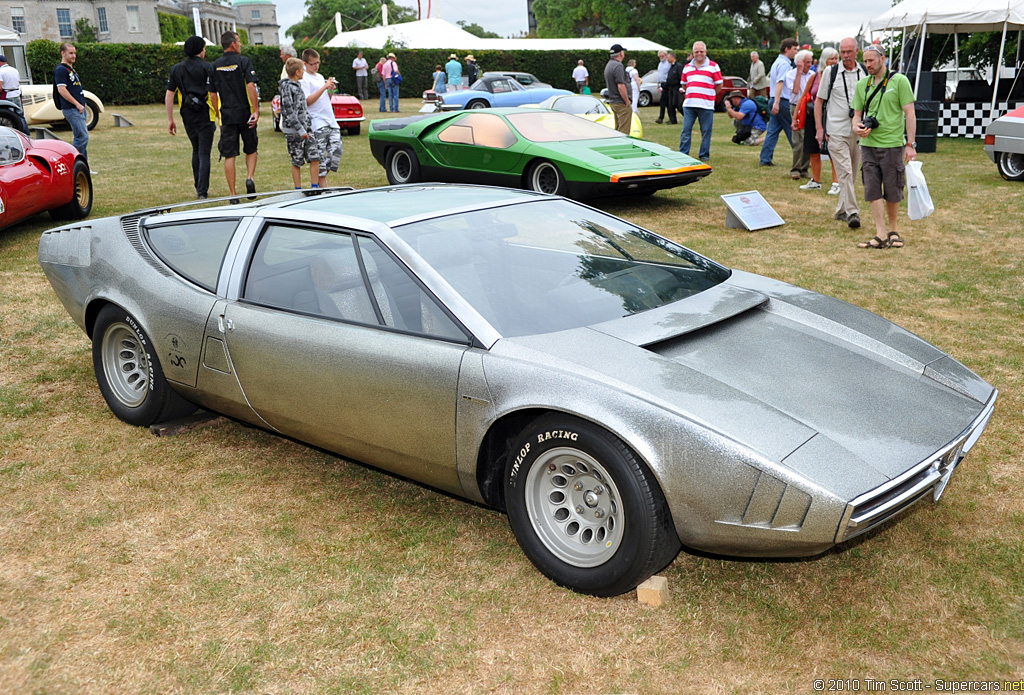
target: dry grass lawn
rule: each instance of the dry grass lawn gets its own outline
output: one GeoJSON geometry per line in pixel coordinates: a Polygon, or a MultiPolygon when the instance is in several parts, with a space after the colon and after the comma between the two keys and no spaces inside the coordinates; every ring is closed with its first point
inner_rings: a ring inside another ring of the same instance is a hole
{"type": "MultiPolygon", "coordinates": [[[[995,417],[940,504],[920,504],[898,521],[816,559],[786,562],[747,562],[682,553],[666,571],[672,599],[660,610],[639,605],[632,595],[603,600],[576,595],[550,583],[523,557],[502,515],[226,419],[172,438],[158,438],[116,420],[106,408],[92,374],[90,345],[52,293],[35,259],[39,233],[53,224],[44,216],[0,232],[0,693],[738,693],[811,692],[813,679],[864,679],[1024,680],[1024,480],[1020,454],[1024,429],[1024,184],[1001,181],[978,141],[939,141],[939,153],[921,155],[938,211],[920,223],[903,220],[906,249],[864,252],[853,245],[872,234],[833,222],[834,197],[797,190],[785,167],[757,168],[755,150],[731,145],[728,121],[718,115],[712,153],[715,173],[695,185],[645,198],[595,203],[732,266],[793,282],[869,308],[923,336],[982,375],[1002,391],[995,417]],[[759,189],[788,224],[753,234],[725,228],[721,193],[759,189]]],[[[130,116],[137,127],[119,130],[107,113],[91,137],[97,217],[191,198],[188,140],[167,135],[162,106],[113,108],[130,116]]],[[[386,183],[364,135],[344,139],[343,171],[331,182],[362,187],[386,183]]],[[[284,141],[264,120],[257,182],[261,190],[291,187],[284,141]]],[[[642,110],[647,138],[675,146],[679,128],[654,124],[655,110],[642,110]]],[[[215,161],[211,195],[227,193],[215,161]]],[[[864,437],[872,436],[871,413],[864,413],[864,437]]],[[[789,164],[784,140],[775,161],[789,164]]]]}

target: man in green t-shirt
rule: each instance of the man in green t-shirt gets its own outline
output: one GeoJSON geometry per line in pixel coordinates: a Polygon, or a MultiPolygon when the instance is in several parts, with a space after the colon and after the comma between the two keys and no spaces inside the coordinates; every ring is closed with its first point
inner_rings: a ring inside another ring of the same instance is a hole
{"type": "Polygon", "coordinates": [[[908,79],[903,74],[890,72],[887,68],[883,48],[874,44],[863,48],[863,61],[869,75],[857,83],[853,100],[853,131],[861,140],[862,177],[866,199],[870,204],[876,231],[875,237],[859,244],[859,248],[901,248],[904,243],[897,230],[897,217],[905,183],[905,162],[916,158],[916,121],[913,91],[908,79]],[[906,136],[904,141],[904,119],[906,136]]]}

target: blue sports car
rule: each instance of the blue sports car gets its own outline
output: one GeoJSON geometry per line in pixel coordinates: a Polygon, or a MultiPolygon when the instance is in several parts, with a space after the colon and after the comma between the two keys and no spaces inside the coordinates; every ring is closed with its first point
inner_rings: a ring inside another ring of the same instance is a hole
{"type": "Polygon", "coordinates": [[[492,107],[515,107],[527,104],[535,104],[555,95],[572,95],[568,90],[549,88],[526,89],[514,77],[496,74],[487,76],[477,81],[470,90],[450,92],[436,96],[436,105],[441,110],[476,109],[492,107]]]}

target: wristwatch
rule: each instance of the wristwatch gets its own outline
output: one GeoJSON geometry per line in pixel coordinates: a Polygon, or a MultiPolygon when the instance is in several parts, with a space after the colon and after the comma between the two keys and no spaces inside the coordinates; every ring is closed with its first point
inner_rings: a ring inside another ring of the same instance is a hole
{"type": "Polygon", "coordinates": [[[910,143],[908,143],[912,148],[916,150],[917,146],[917,144],[915,140],[914,142],[910,143]]]}

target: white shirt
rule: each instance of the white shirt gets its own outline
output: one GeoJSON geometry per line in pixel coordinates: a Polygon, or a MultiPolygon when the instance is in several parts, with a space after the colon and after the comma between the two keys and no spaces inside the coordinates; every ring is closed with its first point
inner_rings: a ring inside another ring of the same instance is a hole
{"type": "Polygon", "coordinates": [[[574,81],[578,82],[582,82],[586,81],[589,76],[589,71],[585,66],[579,65],[573,70],[572,75],[574,81]]]}
{"type": "Polygon", "coordinates": [[[356,70],[355,75],[364,77],[368,75],[368,70],[367,72],[368,65],[367,61],[363,58],[357,58],[353,60],[352,68],[356,70]]]}
{"type": "Polygon", "coordinates": [[[0,65],[0,83],[3,89],[13,97],[20,96],[20,76],[17,70],[9,64],[0,65]]]}
{"type": "Polygon", "coordinates": [[[822,72],[821,82],[817,98],[827,101],[823,115],[826,119],[825,128],[828,134],[840,137],[845,137],[852,134],[852,120],[849,115],[849,111],[857,83],[861,79],[867,75],[858,63],[853,70],[848,70],[839,62],[839,70],[836,75],[830,99],[830,82],[832,67],[826,67],[822,72]],[[845,80],[846,88],[842,85],[845,80]]]}
{"type": "MultiPolygon", "coordinates": [[[[329,95],[326,90],[313,104],[308,104],[307,108],[312,120],[312,127],[314,131],[326,126],[337,127],[337,122],[335,118],[329,95]]],[[[326,81],[324,77],[318,73],[304,72],[300,84],[307,98],[323,86],[326,81]]]]}

